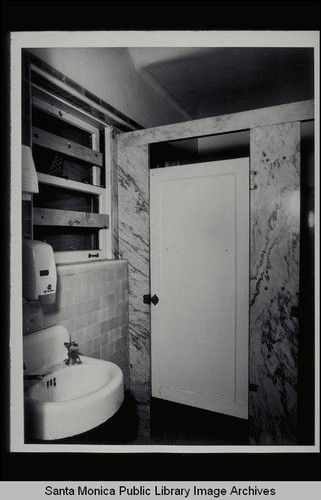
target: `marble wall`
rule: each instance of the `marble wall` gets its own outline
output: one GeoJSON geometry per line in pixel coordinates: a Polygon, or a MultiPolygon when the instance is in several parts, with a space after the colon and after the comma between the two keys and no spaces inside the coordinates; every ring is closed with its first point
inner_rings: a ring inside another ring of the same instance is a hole
{"type": "Polygon", "coordinates": [[[299,200],[300,194],[300,122],[294,122],[251,129],[251,190],[250,195],[251,207],[250,288],[250,382],[249,405],[250,444],[273,445],[296,444],[297,440],[298,320],[292,313],[299,303],[299,254],[300,232],[299,200]]]}
{"type": "MultiPolygon", "coordinates": [[[[250,128],[251,155],[250,230],[250,290],[249,403],[250,445],[286,445],[297,444],[298,320],[295,309],[299,306],[300,186],[300,124],[301,102],[284,109],[285,116],[296,114],[298,121],[279,122],[279,108],[270,111],[266,120],[265,110],[257,110],[259,126],[252,120],[250,128]]],[[[122,134],[118,137],[119,213],[119,242],[120,250],[129,262],[129,314],[131,389],[137,403],[141,434],[149,435],[150,363],[150,306],[143,304],[143,295],[149,293],[149,197],[148,142],[163,141],[162,127],[143,131],[122,134]]],[[[182,132],[196,135],[191,123],[168,126],[170,133],[175,126],[175,137],[179,137],[181,127],[185,128],[182,132]],[[187,125],[191,128],[186,132],[187,125]]],[[[313,116],[310,102],[307,114],[313,116]]]]}
{"type": "Polygon", "coordinates": [[[122,148],[118,150],[118,179],[119,249],[124,259],[128,260],[129,294],[129,341],[130,363],[130,390],[136,402],[138,425],[138,435],[149,436],[150,417],[150,382],[151,378],[150,371],[150,306],[143,303],[143,295],[149,294],[150,287],[149,232],[149,161],[148,146],[122,148]]]}
{"type": "Polygon", "coordinates": [[[113,258],[117,259],[121,257],[119,253],[119,231],[118,208],[118,175],[117,152],[117,143],[116,139],[117,135],[117,131],[111,127],[110,154],[110,172],[111,194],[111,207],[110,222],[111,238],[111,242],[112,252],[113,258]]]}
{"type": "Polygon", "coordinates": [[[118,139],[118,146],[122,148],[132,146],[140,146],[160,142],[201,137],[229,132],[232,132],[281,123],[287,123],[305,120],[309,120],[314,118],[314,100],[303,101],[240,112],[226,115],[212,117],[160,126],[121,134],[118,139]]]}

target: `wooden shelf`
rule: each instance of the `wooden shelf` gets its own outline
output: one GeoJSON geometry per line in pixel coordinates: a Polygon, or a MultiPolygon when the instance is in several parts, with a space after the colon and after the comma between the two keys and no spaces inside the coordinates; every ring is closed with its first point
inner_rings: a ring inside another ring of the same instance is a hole
{"type": "Polygon", "coordinates": [[[36,226],[54,226],[88,228],[105,229],[109,229],[109,216],[104,214],[99,214],[93,213],[62,210],[42,208],[33,207],[33,224],[36,226]]]}
{"type": "Polygon", "coordinates": [[[105,188],[102,187],[71,180],[53,176],[54,175],[45,174],[37,172],[38,181],[39,183],[54,186],[65,189],[74,190],[81,192],[102,196],[105,192],[105,188]]]}
{"type": "Polygon", "coordinates": [[[42,130],[36,127],[32,127],[32,144],[40,146],[73,157],[96,166],[103,167],[103,155],[99,152],[64,138],[42,130]]]}

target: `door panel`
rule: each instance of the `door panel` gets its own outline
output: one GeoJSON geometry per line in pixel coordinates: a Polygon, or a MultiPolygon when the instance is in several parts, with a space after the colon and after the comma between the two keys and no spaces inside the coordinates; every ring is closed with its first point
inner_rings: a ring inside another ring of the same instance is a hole
{"type": "Polygon", "coordinates": [[[151,306],[152,337],[152,395],[158,397],[247,419],[248,393],[248,339],[249,221],[249,159],[239,159],[156,169],[151,171],[151,293],[160,297],[157,306],[151,306]]]}

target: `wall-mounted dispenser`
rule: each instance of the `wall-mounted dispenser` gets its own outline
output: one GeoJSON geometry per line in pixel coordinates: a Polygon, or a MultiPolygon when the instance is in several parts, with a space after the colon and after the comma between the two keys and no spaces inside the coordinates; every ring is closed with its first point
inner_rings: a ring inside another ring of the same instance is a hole
{"type": "Polygon", "coordinates": [[[32,154],[31,147],[24,145],[22,145],[22,198],[31,200],[31,194],[39,192],[38,179],[36,170],[32,154]]]}
{"type": "Polygon", "coordinates": [[[51,304],[55,302],[57,278],[56,268],[53,250],[51,246],[45,242],[34,240],[23,240],[23,295],[28,300],[39,300],[44,305],[51,304]]]}

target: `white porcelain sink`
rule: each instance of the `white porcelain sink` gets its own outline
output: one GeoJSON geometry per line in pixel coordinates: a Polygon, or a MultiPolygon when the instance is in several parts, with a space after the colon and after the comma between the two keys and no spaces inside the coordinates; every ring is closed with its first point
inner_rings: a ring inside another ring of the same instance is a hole
{"type": "MultiPolygon", "coordinates": [[[[80,356],[82,364],[66,365],[64,361],[55,359],[54,363],[48,364],[35,370],[28,370],[28,376],[32,373],[43,375],[42,380],[29,380],[25,382],[24,401],[26,434],[28,438],[47,440],[59,439],[79,434],[100,425],[114,415],[121,405],[124,397],[123,388],[123,375],[121,369],[113,363],[84,356],[80,356]]],[[[56,327],[51,327],[50,329],[42,330],[47,338],[42,337],[42,348],[48,348],[48,341],[53,338],[51,329],[56,327]]],[[[60,328],[60,332],[55,338],[61,342],[61,332],[67,333],[60,328]]],[[[41,338],[40,332],[35,333],[41,338]]],[[[61,352],[66,353],[65,347],[61,352]]],[[[29,350],[25,348],[25,354],[29,350]]],[[[44,357],[42,352],[42,361],[44,357]]]]}

